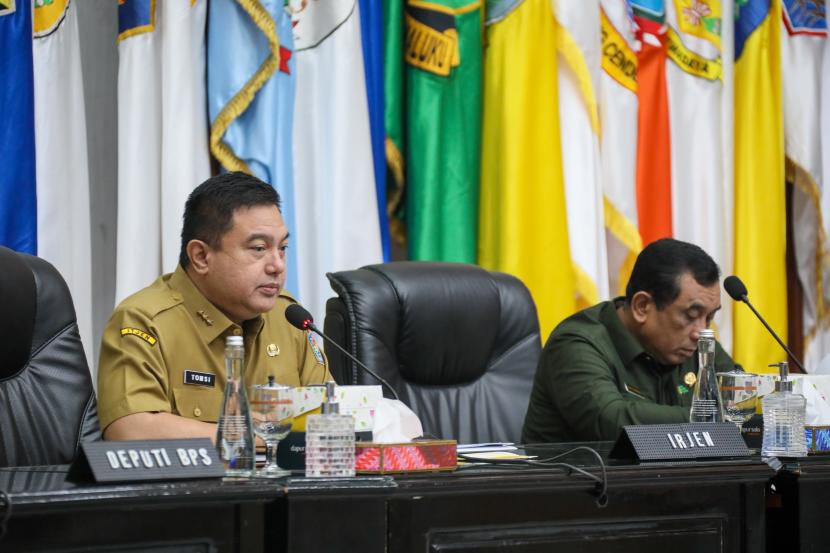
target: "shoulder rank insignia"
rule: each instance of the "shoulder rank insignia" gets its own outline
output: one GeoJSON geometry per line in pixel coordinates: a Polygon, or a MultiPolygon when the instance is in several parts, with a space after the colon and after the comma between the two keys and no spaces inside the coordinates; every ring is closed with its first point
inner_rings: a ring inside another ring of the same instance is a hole
{"type": "Polygon", "coordinates": [[[325,360],[323,356],[322,352],[317,345],[311,332],[307,331],[307,339],[317,362],[322,365],[325,365],[325,360]]]}
{"type": "Polygon", "coordinates": [[[127,327],[121,329],[120,333],[122,337],[129,336],[135,336],[145,341],[152,346],[153,346],[157,343],[157,339],[153,336],[146,332],[135,328],[127,327]]]}

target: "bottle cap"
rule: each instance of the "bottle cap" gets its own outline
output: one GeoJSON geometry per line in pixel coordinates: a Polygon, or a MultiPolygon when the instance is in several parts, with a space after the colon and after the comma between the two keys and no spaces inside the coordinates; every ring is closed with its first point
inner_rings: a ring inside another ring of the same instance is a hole
{"type": "Polygon", "coordinates": [[[226,339],[226,346],[243,346],[243,338],[240,336],[228,336],[226,339]]]}
{"type": "Polygon", "coordinates": [[[699,339],[705,339],[703,338],[713,339],[715,335],[714,334],[714,330],[710,329],[706,328],[708,329],[702,329],[699,333],[699,339]]]}
{"type": "Polygon", "coordinates": [[[335,391],[336,383],[333,381],[327,381],[325,385],[326,387],[326,399],[322,406],[321,410],[322,414],[339,414],[339,403],[332,401],[335,395],[335,391]]]}

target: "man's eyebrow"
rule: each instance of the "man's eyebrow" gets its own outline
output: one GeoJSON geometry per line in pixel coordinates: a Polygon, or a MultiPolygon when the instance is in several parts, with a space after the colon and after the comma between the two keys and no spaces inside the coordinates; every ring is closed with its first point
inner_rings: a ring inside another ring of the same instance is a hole
{"type": "Polygon", "coordinates": [[[285,236],[279,241],[282,242],[283,242],[289,239],[290,235],[290,232],[286,232],[285,236]]]}
{"type": "Polygon", "coordinates": [[[269,243],[273,240],[272,236],[264,233],[256,233],[249,235],[246,241],[251,242],[258,240],[262,240],[269,243]]]}

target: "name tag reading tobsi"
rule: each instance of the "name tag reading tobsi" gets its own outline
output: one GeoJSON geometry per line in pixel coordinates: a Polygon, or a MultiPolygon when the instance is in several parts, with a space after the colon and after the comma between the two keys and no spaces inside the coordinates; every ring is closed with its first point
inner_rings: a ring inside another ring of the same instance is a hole
{"type": "Polygon", "coordinates": [[[83,442],[78,456],[70,470],[70,477],[82,480],[93,479],[97,482],[129,482],[224,477],[224,469],[210,440],[206,438],[191,439],[83,442]]]}
{"type": "Polygon", "coordinates": [[[745,443],[737,426],[732,423],[699,423],[636,425],[624,426],[609,455],[611,458],[636,459],[642,461],[675,460],[689,460],[709,458],[740,457],[750,456],[750,452],[745,443]]]}

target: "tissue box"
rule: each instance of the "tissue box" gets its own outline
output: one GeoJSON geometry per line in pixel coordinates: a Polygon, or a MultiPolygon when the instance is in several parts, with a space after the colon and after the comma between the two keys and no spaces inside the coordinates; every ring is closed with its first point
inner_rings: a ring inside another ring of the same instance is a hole
{"type": "MultiPolygon", "coordinates": [[[[355,420],[355,432],[364,432],[373,430],[376,404],[383,398],[381,386],[336,386],[334,401],[339,403],[340,413],[352,415],[355,420]]],[[[311,414],[320,413],[320,407],[325,398],[325,386],[320,386],[294,387],[294,423],[292,427],[292,431],[305,432],[305,418],[311,414]]]]}
{"type": "Polygon", "coordinates": [[[805,426],[805,434],[807,442],[808,453],[815,454],[815,453],[830,454],[830,426],[809,426],[805,426]]]}
{"type": "Polygon", "coordinates": [[[426,440],[417,442],[384,444],[372,443],[356,443],[356,472],[360,474],[379,474],[413,472],[424,472],[456,469],[457,463],[457,442],[453,440],[426,440]]]}

